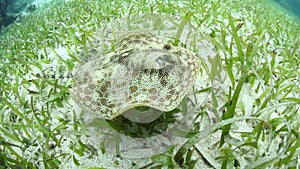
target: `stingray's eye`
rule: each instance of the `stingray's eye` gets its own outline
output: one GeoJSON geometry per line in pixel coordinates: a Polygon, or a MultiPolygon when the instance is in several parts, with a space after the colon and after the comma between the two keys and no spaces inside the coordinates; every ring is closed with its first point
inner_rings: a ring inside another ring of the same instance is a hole
{"type": "Polygon", "coordinates": [[[165,44],[163,47],[164,50],[170,50],[171,49],[171,45],[169,44],[165,44]]]}
{"type": "Polygon", "coordinates": [[[132,49],[131,49],[129,50],[128,50],[124,52],[119,54],[120,55],[115,55],[111,57],[110,62],[113,62],[124,63],[124,60],[130,56],[131,53],[132,55],[132,49]]]}
{"type": "Polygon", "coordinates": [[[162,67],[166,65],[165,61],[160,57],[159,57],[155,60],[159,65],[160,66],[162,67]]]}

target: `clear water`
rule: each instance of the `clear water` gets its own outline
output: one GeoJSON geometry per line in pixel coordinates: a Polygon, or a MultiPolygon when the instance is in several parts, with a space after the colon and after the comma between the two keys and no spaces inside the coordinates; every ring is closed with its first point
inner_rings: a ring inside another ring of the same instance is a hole
{"type": "Polygon", "coordinates": [[[281,6],[285,8],[287,10],[295,15],[300,19],[300,0],[273,0],[276,2],[281,6]]]}

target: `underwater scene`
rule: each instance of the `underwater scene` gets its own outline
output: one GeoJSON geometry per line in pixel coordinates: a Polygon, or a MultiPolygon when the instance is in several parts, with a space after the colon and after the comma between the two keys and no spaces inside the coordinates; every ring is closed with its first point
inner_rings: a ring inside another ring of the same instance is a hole
{"type": "Polygon", "coordinates": [[[239,1],[211,0],[170,1],[146,0],[131,1],[127,0],[0,0],[0,164],[0,169],[132,169],[203,169],[236,168],[240,169],[275,168],[298,169],[300,166],[300,0],[243,0],[239,1]]]}

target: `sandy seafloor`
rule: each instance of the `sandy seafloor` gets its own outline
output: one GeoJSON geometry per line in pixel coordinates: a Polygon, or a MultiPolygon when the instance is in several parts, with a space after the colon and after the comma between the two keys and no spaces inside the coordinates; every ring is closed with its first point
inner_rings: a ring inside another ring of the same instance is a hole
{"type": "MultiPolygon", "coordinates": [[[[131,168],[135,162],[137,168],[143,166],[150,162],[150,158],[131,158],[117,157],[112,153],[108,152],[104,154],[99,150],[97,150],[97,156],[90,157],[90,155],[86,154],[82,156],[74,155],[78,161],[82,165],[81,167],[75,166],[73,160],[68,159],[62,160],[62,164],[61,168],[84,168],[87,166],[97,166],[107,168],[131,168]]],[[[241,102],[245,103],[243,106],[246,113],[249,113],[254,111],[251,104],[261,95],[263,91],[255,92],[254,89],[247,85],[245,85],[242,91],[240,99],[241,102]]],[[[219,140],[221,132],[216,132],[208,139],[202,141],[195,145],[197,147],[202,151],[202,154],[206,154],[206,157],[215,157],[219,155],[219,152],[215,154],[211,154],[210,148],[214,146],[219,140]]],[[[208,66],[210,70],[212,66],[208,58],[213,59],[216,54],[213,45],[208,42],[204,42],[200,44],[199,48],[203,47],[201,48],[206,52],[200,53],[203,58],[202,62],[205,62],[208,66]]],[[[210,166],[206,165],[207,162],[204,160],[198,162],[195,168],[220,168],[220,164],[219,164],[213,159],[205,159],[210,161],[210,166]]],[[[224,77],[222,82],[215,82],[215,87],[225,91],[230,85],[230,79],[227,77],[225,72],[220,72],[224,77]]],[[[196,81],[196,86],[200,88],[204,88],[209,82],[209,77],[203,76],[196,81]]],[[[66,141],[60,146],[60,150],[55,151],[66,153],[73,153],[69,147],[71,142],[66,141]]],[[[243,122],[240,122],[238,130],[244,132],[252,130],[251,126],[243,122]]],[[[55,48],[55,50],[59,55],[67,59],[68,57],[67,51],[62,47],[55,48]]],[[[137,144],[136,140],[130,139],[125,141],[130,146],[123,148],[129,150],[131,146],[135,148],[134,144],[137,144]]],[[[207,96],[203,96],[200,99],[202,104],[208,104],[212,102],[207,96]]],[[[51,2],[44,0],[37,0],[33,2],[38,6],[41,6],[46,3],[51,2]]],[[[82,137],[82,141],[88,144],[94,144],[90,137],[82,137]]],[[[179,145],[183,143],[186,140],[179,140],[173,142],[179,145]]],[[[59,113],[60,110],[58,110],[51,116],[60,116],[59,113]]],[[[50,52],[49,57],[55,59],[55,54],[51,53],[50,52]]],[[[74,138],[74,136],[66,131],[66,135],[70,135],[70,139],[74,138]]],[[[220,96],[219,104],[222,105],[222,100],[226,100],[220,96]]],[[[214,115],[214,114],[210,111],[209,115],[212,120],[214,115]]],[[[238,135],[234,135],[238,141],[240,136],[238,135]]],[[[248,25],[250,30],[251,24],[250,22],[246,24],[248,25]]],[[[209,123],[210,125],[211,121],[205,121],[204,123],[209,123]]],[[[240,12],[235,15],[242,15],[240,12]]],[[[67,108],[71,108],[69,104],[67,108]]],[[[138,157],[138,155],[134,155],[132,156],[138,157]]],[[[194,159],[199,158],[195,156],[194,159]]],[[[69,102],[72,104],[72,100],[69,102]]],[[[169,143],[168,140],[164,140],[169,143]]],[[[60,67],[57,65],[53,65],[55,66],[60,67]]]]}

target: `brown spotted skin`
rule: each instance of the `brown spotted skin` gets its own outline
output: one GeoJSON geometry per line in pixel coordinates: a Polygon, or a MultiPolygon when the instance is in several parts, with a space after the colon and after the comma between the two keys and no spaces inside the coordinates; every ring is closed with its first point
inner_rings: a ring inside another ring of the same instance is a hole
{"type": "Polygon", "coordinates": [[[97,117],[107,119],[112,119],[129,109],[138,106],[148,106],[163,111],[170,111],[178,106],[187,92],[193,84],[199,71],[199,60],[194,53],[182,47],[174,46],[165,42],[155,35],[150,32],[130,32],[124,35],[116,45],[114,51],[84,64],[77,68],[74,72],[75,84],[72,90],[72,95],[76,103],[85,111],[97,117]]]}

